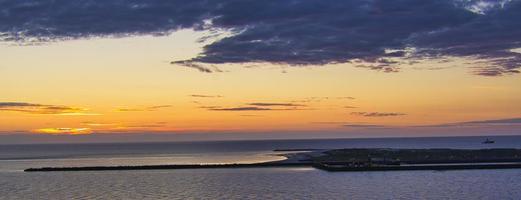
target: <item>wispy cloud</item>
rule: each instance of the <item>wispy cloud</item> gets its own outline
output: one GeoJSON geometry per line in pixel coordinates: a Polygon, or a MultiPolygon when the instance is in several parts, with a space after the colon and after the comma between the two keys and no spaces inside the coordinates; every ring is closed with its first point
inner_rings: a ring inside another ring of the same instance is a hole
{"type": "Polygon", "coordinates": [[[303,108],[308,106],[303,104],[285,103],[263,102],[256,102],[252,103],[248,103],[244,106],[229,107],[213,106],[202,106],[199,108],[204,108],[211,111],[272,111],[293,110],[303,110],[303,108]]]}
{"type": "Polygon", "coordinates": [[[99,132],[117,132],[135,130],[153,130],[159,128],[166,127],[168,123],[166,122],[144,123],[128,123],[120,122],[116,123],[94,122],[82,122],[81,124],[85,126],[90,126],[89,130],[99,132]]]}
{"type": "Polygon", "coordinates": [[[215,66],[208,66],[201,64],[196,63],[187,61],[174,61],[170,63],[173,64],[175,64],[181,66],[198,70],[199,72],[208,73],[220,72],[224,72],[217,67],[215,66]]]}
{"type": "Polygon", "coordinates": [[[350,114],[354,115],[366,117],[393,117],[406,115],[405,113],[387,112],[353,112],[350,114]]]}
{"type": "Polygon", "coordinates": [[[189,96],[192,96],[190,97],[199,98],[221,98],[224,96],[218,95],[207,95],[197,94],[193,94],[189,96]]]}
{"type": "Polygon", "coordinates": [[[476,121],[462,122],[465,124],[520,124],[521,126],[521,118],[510,118],[508,119],[504,119],[488,120],[476,121]]]}
{"type": "Polygon", "coordinates": [[[381,58],[377,59],[373,59],[375,60],[370,59],[360,60],[361,59],[356,59],[352,61],[355,65],[355,67],[368,69],[378,71],[387,72],[385,73],[399,72],[400,70],[399,64],[403,64],[402,62],[394,60],[392,60],[388,58],[381,58]]]}
{"type": "Polygon", "coordinates": [[[94,127],[103,127],[116,126],[119,124],[115,123],[111,123],[95,122],[88,121],[84,122],[81,122],[82,125],[94,127]]]}
{"type": "Polygon", "coordinates": [[[441,124],[430,125],[418,126],[419,127],[451,127],[472,126],[521,126],[521,118],[509,118],[507,119],[496,119],[490,120],[472,121],[460,122],[441,124]]]}
{"type": "Polygon", "coordinates": [[[347,96],[342,96],[338,97],[309,97],[298,100],[294,100],[291,102],[304,102],[302,103],[311,102],[319,102],[331,100],[353,100],[357,99],[355,97],[347,96]]]}
{"type": "Polygon", "coordinates": [[[0,102],[0,111],[5,111],[20,112],[34,114],[46,114],[69,115],[97,115],[93,113],[86,113],[87,109],[80,108],[67,106],[39,104],[22,102],[0,102]]]}
{"type": "Polygon", "coordinates": [[[349,96],[345,96],[343,97],[336,97],[337,99],[341,99],[354,100],[357,98],[349,96]]]}
{"type": "Polygon", "coordinates": [[[246,117],[264,117],[261,115],[253,115],[243,114],[245,115],[241,115],[239,116],[246,117]]]}
{"type": "Polygon", "coordinates": [[[155,111],[164,108],[169,108],[173,106],[169,105],[158,105],[156,106],[151,106],[139,108],[118,108],[117,111],[122,112],[133,112],[150,111],[155,111]]]}
{"type": "Polygon", "coordinates": [[[301,104],[287,103],[249,103],[248,105],[264,107],[305,107],[306,105],[301,104]]]}
{"type": "Polygon", "coordinates": [[[156,106],[151,106],[146,108],[149,110],[153,110],[163,108],[169,108],[173,106],[169,105],[158,105],[156,106]]]}
{"type": "Polygon", "coordinates": [[[272,108],[258,107],[250,106],[246,106],[244,107],[224,107],[226,108],[220,107],[212,107],[208,108],[208,110],[215,111],[268,111],[273,110],[272,108]]]}
{"type": "Polygon", "coordinates": [[[157,128],[164,127],[167,125],[163,123],[151,123],[149,124],[135,124],[119,126],[118,128],[123,129],[140,129],[153,128],[157,128]]]}
{"type": "Polygon", "coordinates": [[[352,128],[389,128],[389,126],[382,125],[368,124],[345,124],[342,126],[352,128]]]}

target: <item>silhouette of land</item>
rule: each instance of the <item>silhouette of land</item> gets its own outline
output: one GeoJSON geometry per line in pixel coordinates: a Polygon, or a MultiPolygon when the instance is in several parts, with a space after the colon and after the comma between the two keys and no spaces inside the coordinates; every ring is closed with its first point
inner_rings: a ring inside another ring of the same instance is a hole
{"type": "MultiPolygon", "coordinates": [[[[260,163],[244,164],[190,164],[168,165],[123,166],[100,166],[78,167],[54,167],[34,168],[26,169],[25,172],[64,171],[96,171],[119,170],[155,170],[178,169],[199,169],[222,168],[260,168],[271,167],[313,167],[324,170],[331,171],[383,171],[406,170],[451,170],[474,169],[496,169],[521,168],[521,149],[479,149],[475,150],[457,149],[367,149],[341,149],[329,150],[299,149],[300,152],[281,154],[287,157],[287,160],[260,163]]],[[[297,151],[293,149],[287,150],[280,149],[276,152],[297,151]]]]}

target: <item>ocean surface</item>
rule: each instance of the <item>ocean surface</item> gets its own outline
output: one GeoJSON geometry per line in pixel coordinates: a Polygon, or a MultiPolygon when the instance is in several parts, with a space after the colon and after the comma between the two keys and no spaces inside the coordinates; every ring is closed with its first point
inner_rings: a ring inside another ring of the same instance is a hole
{"type": "Polygon", "coordinates": [[[463,148],[467,149],[490,148],[521,148],[521,136],[498,136],[489,138],[496,140],[495,144],[480,144],[487,137],[394,138],[370,139],[338,139],[238,141],[191,142],[105,144],[78,144],[0,145],[0,199],[521,199],[521,169],[497,170],[422,171],[376,172],[340,172],[332,173],[305,167],[284,168],[208,169],[129,171],[65,172],[40,172],[26,173],[23,169],[35,167],[96,166],[176,164],[205,163],[249,163],[284,159],[273,149],[291,149],[310,148],[319,149],[380,147],[385,148],[463,148]]]}

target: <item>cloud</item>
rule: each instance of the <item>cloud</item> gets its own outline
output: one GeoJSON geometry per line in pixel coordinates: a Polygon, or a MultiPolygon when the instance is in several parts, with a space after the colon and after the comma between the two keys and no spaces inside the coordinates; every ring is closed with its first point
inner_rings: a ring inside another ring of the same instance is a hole
{"type": "Polygon", "coordinates": [[[388,126],[381,125],[367,124],[347,124],[343,125],[344,127],[355,128],[388,128],[388,126]]]}
{"type": "Polygon", "coordinates": [[[305,107],[306,105],[301,104],[287,103],[249,103],[248,105],[264,107],[305,107]]]}
{"type": "Polygon", "coordinates": [[[205,95],[197,94],[193,94],[189,96],[192,96],[190,97],[201,98],[220,98],[224,96],[219,95],[205,95]]]}
{"type": "Polygon", "coordinates": [[[337,97],[337,99],[341,99],[354,100],[357,98],[349,96],[345,96],[343,97],[337,97]]]}
{"type": "Polygon", "coordinates": [[[521,118],[511,118],[507,119],[502,119],[492,120],[474,121],[464,122],[462,123],[469,124],[520,124],[521,126],[521,118]]]}
{"type": "Polygon", "coordinates": [[[404,113],[386,112],[353,112],[350,114],[354,115],[366,117],[391,117],[407,115],[404,113]]]}
{"type": "Polygon", "coordinates": [[[123,129],[127,128],[128,129],[145,128],[156,128],[165,127],[166,125],[162,123],[155,123],[153,124],[144,124],[130,125],[120,126],[117,128],[123,129]]]}
{"type": "Polygon", "coordinates": [[[135,112],[146,111],[145,109],[131,108],[121,108],[117,109],[117,111],[122,112],[135,112]]]}
{"type": "Polygon", "coordinates": [[[35,114],[48,114],[71,115],[95,115],[92,113],[84,113],[85,109],[73,107],[56,105],[52,105],[38,104],[22,102],[0,102],[0,111],[8,111],[28,113],[35,114]]]}
{"type": "Polygon", "coordinates": [[[307,97],[300,100],[295,100],[291,102],[318,102],[330,100],[336,100],[334,99],[341,100],[355,100],[356,98],[349,96],[342,96],[338,97],[307,97]]]}
{"type": "Polygon", "coordinates": [[[117,111],[122,112],[133,112],[150,111],[155,111],[159,109],[173,107],[170,105],[158,105],[156,106],[152,106],[141,108],[121,108],[117,109],[117,111]]]}
{"type": "Polygon", "coordinates": [[[151,106],[146,108],[149,110],[153,110],[163,108],[169,108],[173,106],[169,105],[158,105],[156,106],[151,106]]]}
{"type": "Polygon", "coordinates": [[[517,0],[342,0],[300,0],[296,1],[264,0],[153,0],[147,1],[99,0],[81,1],[59,0],[0,0],[0,40],[21,43],[64,40],[94,37],[119,37],[148,34],[153,35],[164,35],[180,29],[189,28],[197,30],[224,30],[234,32],[231,36],[207,44],[200,55],[187,60],[173,61],[173,64],[180,64],[206,73],[217,72],[214,68],[205,65],[229,63],[271,63],[297,66],[342,63],[357,59],[371,64],[358,65],[365,68],[387,72],[397,72],[403,60],[437,59],[447,57],[461,57],[478,61],[477,66],[471,69],[475,75],[494,76],[519,73],[521,65],[521,54],[509,50],[521,47],[521,1],[517,0]]]}
{"type": "Polygon", "coordinates": [[[479,66],[473,68],[473,73],[485,76],[497,76],[518,73],[521,66],[521,54],[510,51],[519,47],[521,38],[521,1],[512,0],[514,1],[472,1],[483,5],[487,5],[479,10],[479,15],[472,20],[457,27],[441,29],[427,33],[419,34],[413,38],[414,44],[423,48],[419,53],[427,56],[446,55],[461,57],[469,57],[478,60],[474,63],[479,66]]]}
{"type": "Polygon", "coordinates": [[[269,111],[294,110],[302,110],[302,107],[306,107],[307,106],[303,104],[285,103],[278,103],[268,102],[270,103],[262,102],[256,102],[252,103],[249,103],[244,106],[231,107],[211,106],[202,106],[199,108],[204,108],[208,110],[215,111],[269,111]]]}
{"type": "Polygon", "coordinates": [[[122,132],[140,130],[144,131],[162,128],[167,126],[168,122],[143,123],[110,123],[98,122],[94,122],[86,121],[88,122],[83,122],[80,124],[91,127],[89,130],[91,132],[122,132]]]}
{"type": "Polygon", "coordinates": [[[362,122],[358,123],[354,123],[338,121],[323,121],[321,122],[312,122],[310,123],[315,124],[334,125],[341,125],[342,127],[355,128],[392,128],[392,126],[381,125],[373,124],[366,124],[362,122]]]}
{"type": "Polygon", "coordinates": [[[241,115],[239,116],[246,117],[264,117],[261,115],[241,115]]]}
{"type": "Polygon", "coordinates": [[[506,119],[499,119],[489,120],[473,121],[461,122],[442,124],[419,126],[422,127],[450,127],[471,126],[510,126],[512,125],[521,126],[521,118],[510,118],[506,119]]]}
{"type": "Polygon", "coordinates": [[[250,106],[246,106],[244,107],[226,107],[228,108],[216,107],[208,108],[208,110],[215,111],[265,111],[274,110],[270,108],[256,107],[250,106]]]}
{"type": "Polygon", "coordinates": [[[119,125],[115,123],[109,123],[95,122],[87,121],[85,122],[81,122],[82,125],[90,126],[95,127],[103,127],[112,126],[119,125]]]}
{"type": "Polygon", "coordinates": [[[35,133],[50,134],[54,134],[59,135],[63,134],[68,135],[78,135],[91,134],[92,132],[93,131],[89,128],[44,128],[40,129],[36,129],[31,131],[35,133]]]}
{"type": "Polygon", "coordinates": [[[175,64],[189,68],[192,68],[197,70],[200,72],[206,73],[223,72],[223,71],[218,68],[214,66],[206,66],[192,62],[186,61],[172,61],[171,64],[175,64]]]}

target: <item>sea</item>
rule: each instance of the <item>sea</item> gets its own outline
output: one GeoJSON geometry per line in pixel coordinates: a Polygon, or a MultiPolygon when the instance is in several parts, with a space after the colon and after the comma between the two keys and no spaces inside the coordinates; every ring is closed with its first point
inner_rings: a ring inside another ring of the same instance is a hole
{"type": "Polygon", "coordinates": [[[446,148],[469,149],[494,148],[521,148],[521,136],[493,136],[489,137],[374,138],[370,139],[335,139],[224,141],[141,143],[56,144],[0,145],[0,199],[173,199],[418,199],[521,199],[521,169],[433,171],[354,172],[327,172],[308,167],[252,168],[230,169],[189,169],[167,170],[58,172],[23,172],[24,169],[38,167],[107,166],[138,165],[241,163],[252,163],[285,159],[274,149],[326,149],[349,148],[446,148]],[[495,144],[481,144],[487,138],[494,140],[495,144]]]}

